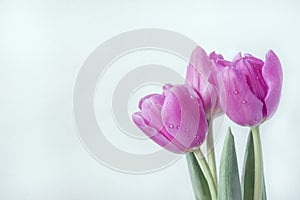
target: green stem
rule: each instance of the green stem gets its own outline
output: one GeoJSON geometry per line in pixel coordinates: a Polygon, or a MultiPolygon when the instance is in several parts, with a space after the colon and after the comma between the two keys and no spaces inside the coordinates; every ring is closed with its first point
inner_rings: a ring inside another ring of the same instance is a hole
{"type": "Polygon", "coordinates": [[[207,137],[206,141],[207,145],[208,157],[208,164],[210,168],[212,175],[216,186],[217,188],[217,173],[216,166],[215,151],[214,147],[213,130],[213,120],[209,120],[209,128],[207,137]]]}
{"type": "Polygon", "coordinates": [[[217,200],[217,192],[216,185],[213,178],[211,171],[207,162],[200,148],[194,152],[200,162],[203,169],[205,173],[206,178],[208,183],[208,185],[210,189],[212,200],[217,200]]]}
{"type": "Polygon", "coordinates": [[[262,148],[261,144],[260,135],[259,126],[258,126],[250,128],[252,129],[253,138],[254,154],[255,169],[254,180],[254,197],[253,195],[254,200],[261,200],[262,196],[263,176],[263,169],[262,152],[262,148]]]}

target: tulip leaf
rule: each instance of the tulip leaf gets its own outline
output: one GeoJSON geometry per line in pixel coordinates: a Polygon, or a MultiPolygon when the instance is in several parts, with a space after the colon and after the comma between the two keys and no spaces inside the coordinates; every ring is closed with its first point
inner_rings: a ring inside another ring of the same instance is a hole
{"type": "Polygon", "coordinates": [[[196,157],[195,157],[194,153],[190,152],[188,152],[187,154],[186,152],[186,157],[190,174],[190,176],[194,192],[195,198],[197,200],[211,200],[211,197],[209,187],[206,179],[198,162],[196,157]]]}
{"type": "Polygon", "coordinates": [[[262,196],[262,200],[267,200],[266,191],[265,179],[263,175],[263,185],[262,196]]]}
{"type": "Polygon", "coordinates": [[[255,171],[254,162],[254,153],[253,140],[252,133],[250,130],[250,133],[248,137],[246,149],[244,157],[244,163],[242,179],[243,199],[246,200],[253,200],[254,188],[254,177],[255,171]]]}
{"type": "MultiPolygon", "coordinates": [[[[255,165],[254,152],[253,139],[252,132],[251,130],[248,137],[246,149],[244,157],[244,164],[242,176],[242,184],[243,196],[243,200],[253,200],[254,193],[254,189],[255,165]]],[[[266,200],[267,199],[266,195],[265,180],[263,176],[263,183],[262,196],[262,200],[266,200]]]]}
{"type": "Polygon", "coordinates": [[[219,186],[218,199],[221,200],[240,200],[242,199],[241,190],[241,186],[240,184],[238,168],[237,159],[234,141],[234,138],[231,132],[231,130],[229,127],[228,132],[227,137],[226,137],[221,158],[220,166],[219,181],[219,186]]]}

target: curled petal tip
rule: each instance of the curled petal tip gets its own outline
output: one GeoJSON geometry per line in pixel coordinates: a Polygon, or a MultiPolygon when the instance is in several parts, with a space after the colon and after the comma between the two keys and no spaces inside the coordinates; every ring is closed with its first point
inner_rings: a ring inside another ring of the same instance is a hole
{"type": "Polygon", "coordinates": [[[268,60],[271,61],[275,62],[279,62],[279,58],[278,57],[273,50],[270,49],[267,53],[265,57],[266,61],[268,60]]]}
{"type": "Polygon", "coordinates": [[[215,61],[215,62],[219,59],[224,59],[224,57],[220,54],[218,54],[214,51],[210,53],[209,56],[210,59],[215,61]]]}
{"type": "Polygon", "coordinates": [[[169,90],[174,87],[172,84],[167,83],[167,85],[166,83],[163,87],[164,92],[166,90],[169,90]]]}
{"type": "Polygon", "coordinates": [[[142,105],[144,101],[150,98],[153,94],[151,94],[146,96],[142,98],[141,98],[138,105],[139,109],[142,109],[142,105]]]}
{"type": "Polygon", "coordinates": [[[238,52],[237,55],[235,55],[234,59],[233,57],[233,62],[240,60],[242,57],[242,53],[240,52],[238,52]]]}
{"type": "Polygon", "coordinates": [[[132,119],[133,121],[138,127],[142,126],[146,125],[145,124],[143,117],[142,119],[141,112],[136,112],[132,115],[132,119]]]}
{"type": "Polygon", "coordinates": [[[269,49],[267,53],[267,55],[276,55],[272,49],[269,49]]]}

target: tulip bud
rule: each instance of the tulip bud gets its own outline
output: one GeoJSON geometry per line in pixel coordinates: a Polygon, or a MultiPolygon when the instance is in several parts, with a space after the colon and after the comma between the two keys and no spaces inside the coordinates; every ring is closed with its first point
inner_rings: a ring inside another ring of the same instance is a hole
{"type": "Polygon", "coordinates": [[[208,128],[207,120],[206,120],[201,98],[198,95],[189,85],[176,85],[166,84],[163,88],[163,94],[154,94],[148,95],[140,100],[139,105],[141,111],[133,114],[132,118],[135,124],[149,137],[155,142],[164,148],[175,153],[183,153],[199,147],[204,141],[208,128]]]}
{"type": "Polygon", "coordinates": [[[243,58],[240,52],[231,62],[224,60],[221,55],[217,55],[213,52],[211,55],[219,69],[221,76],[223,89],[220,89],[220,102],[225,112],[230,119],[243,126],[256,126],[273,116],[278,106],[281,94],[282,82],[282,70],[280,62],[278,58],[274,52],[271,50],[265,55],[265,62],[247,53],[243,58]]]}

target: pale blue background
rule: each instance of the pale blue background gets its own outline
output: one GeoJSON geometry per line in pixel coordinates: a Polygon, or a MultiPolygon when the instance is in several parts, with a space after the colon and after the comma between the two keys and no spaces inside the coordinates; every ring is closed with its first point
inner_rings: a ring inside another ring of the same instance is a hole
{"type": "MultiPolygon", "coordinates": [[[[288,199],[299,199],[300,160],[299,162],[300,138],[298,127],[300,118],[299,61],[299,38],[300,2],[295,0],[277,1],[182,1],[161,1],[157,0],[145,1],[65,1],[20,1],[0,0],[0,174],[0,199],[16,200],[31,199],[57,200],[136,199],[176,200],[194,199],[186,167],[185,159],[180,160],[170,167],[156,173],[141,175],[122,174],[104,167],[90,156],[81,145],[74,128],[72,110],[72,93],[77,74],[82,64],[92,50],[112,36],[122,32],[144,27],[169,29],[183,34],[193,39],[209,51],[216,50],[231,59],[237,51],[251,52],[261,58],[270,47],[278,54],[283,64],[284,76],[283,94],[279,109],[275,116],[262,126],[262,131],[266,180],[269,199],[275,200],[288,199]]],[[[239,163],[241,166],[247,128],[235,127],[239,163]]],[[[218,158],[221,150],[222,139],[217,146],[218,158]]]]}

